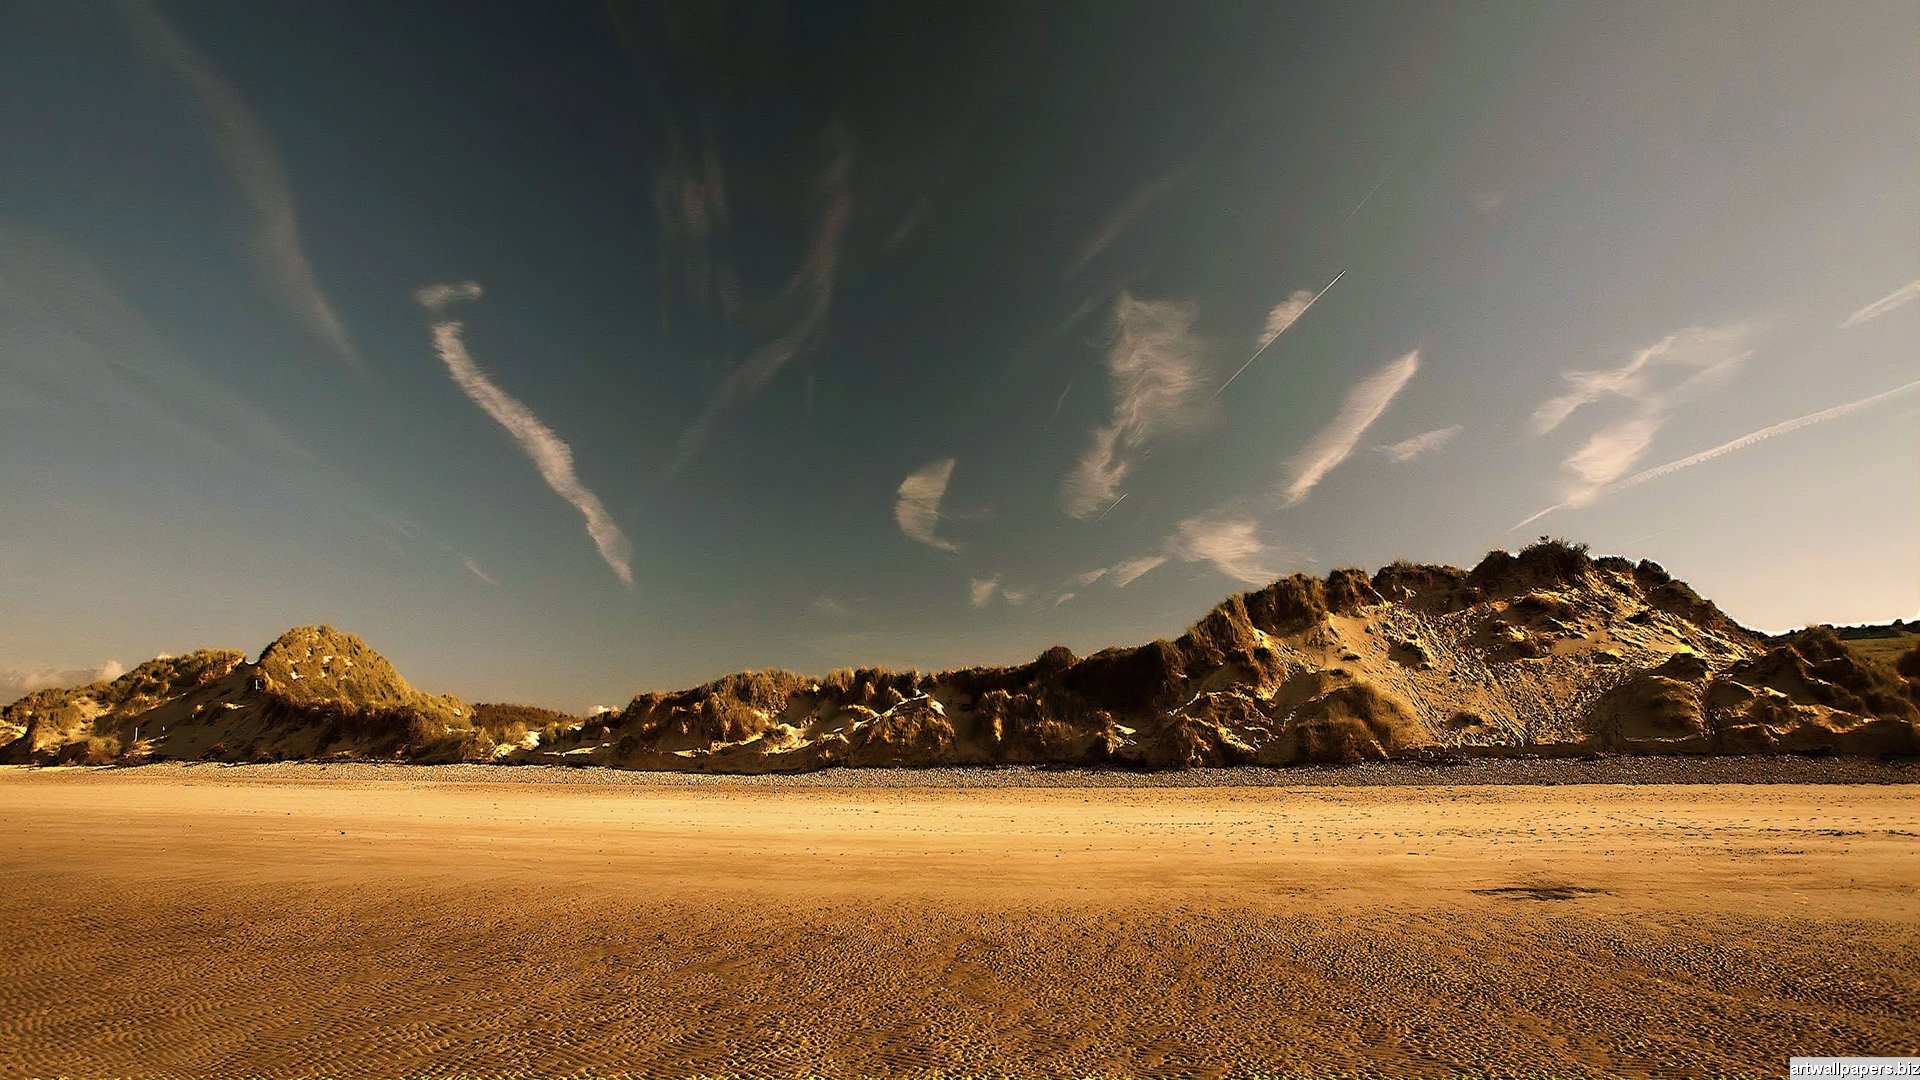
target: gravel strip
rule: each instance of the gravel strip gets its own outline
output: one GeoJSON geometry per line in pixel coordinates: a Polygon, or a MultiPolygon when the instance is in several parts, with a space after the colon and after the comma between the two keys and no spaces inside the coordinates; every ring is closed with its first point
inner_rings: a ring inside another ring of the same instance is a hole
{"type": "Polygon", "coordinates": [[[1440,764],[1404,761],[1343,766],[1237,767],[1158,772],[1046,768],[1034,766],[928,768],[924,769],[836,768],[793,775],[726,775],[538,765],[343,763],[290,762],[253,765],[159,763],[128,767],[22,769],[31,773],[98,776],[115,780],[321,781],[328,780],[421,783],[516,783],[675,788],[1149,788],[1417,786],[1621,784],[1920,784],[1920,758],[1774,757],[1606,757],[1591,759],[1482,759],[1440,764]]]}

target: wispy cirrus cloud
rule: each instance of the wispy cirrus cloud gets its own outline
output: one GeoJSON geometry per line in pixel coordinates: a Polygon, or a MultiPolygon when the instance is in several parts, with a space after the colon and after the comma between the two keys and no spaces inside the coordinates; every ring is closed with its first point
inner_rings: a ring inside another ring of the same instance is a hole
{"type": "MultiPolygon", "coordinates": [[[[594,493],[585,487],[576,475],[571,448],[521,402],[499,388],[482,373],[469,354],[462,337],[463,323],[443,318],[431,325],[435,348],[456,384],[484,411],[510,433],[550,487],[585,516],[589,535],[599,552],[624,585],[632,586],[631,545],[594,493]]],[[[416,301],[437,314],[451,301],[478,299],[482,291],[478,283],[468,282],[455,285],[432,285],[416,292],[416,301]]]]}
{"type": "Polygon", "coordinates": [[[1297,290],[1270,310],[1262,333],[1257,340],[1255,352],[1214,392],[1215,399],[1256,360],[1257,360],[1276,339],[1296,322],[1343,277],[1345,271],[1341,270],[1330,282],[1316,293],[1306,290],[1297,290]]]}
{"type": "Polygon", "coordinates": [[[440,283],[427,286],[415,291],[415,301],[436,314],[452,303],[478,300],[484,292],[477,282],[467,281],[458,283],[440,283]]]}
{"type": "Polygon", "coordinates": [[[302,246],[293,195],[283,167],[271,143],[243,103],[202,54],[186,41],[154,7],[142,0],[123,0],[120,8],[141,45],[183,77],[212,123],[218,152],[235,179],[251,221],[253,254],[287,304],[350,365],[358,367],[360,360],[338,316],[319,287],[302,246]]]}
{"type": "Polygon", "coordinates": [[[1290,477],[1283,491],[1284,505],[1297,505],[1325,476],[1349,457],[1365,432],[1385,411],[1418,370],[1420,361],[1418,349],[1405,354],[1353,386],[1332,418],[1288,464],[1290,477]]]}
{"type": "Polygon", "coordinates": [[[483,569],[473,557],[462,557],[462,566],[471,575],[490,586],[498,587],[498,582],[483,569]]]}
{"type": "Polygon", "coordinates": [[[943,458],[930,463],[905,477],[898,488],[894,517],[903,534],[914,541],[949,552],[958,551],[954,544],[937,536],[936,531],[940,516],[939,510],[956,463],[954,458],[943,458]]]}
{"type": "Polygon", "coordinates": [[[1142,556],[1122,561],[1114,565],[1111,569],[1109,578],[1116,588],[1124,588],[1142,576],[1164,564],[1168,561],[1166,556],[1157,554],[1142,556]]]}
{"type": "Polygon", "coordinates": [[[1112,505],[1120,495],[1119,487],[1152,437],[1196,422],[1205,403],[1198,398],[1201,381],[1201,349],[1191,330],[1198,314],[1190,303],[1139,300],[1123,290],[1114,301],[1112,338],[1105,363],[1115,401],[1108,422],[1095,430],[1075,467],[1064,480],[1059,493],[1064,511],[1083,521],[1112,505]]]}
{"type": "Polygon", "coordinates": [[[999,584],[999,575],[988,578],[971,580],[969,586],[969,595],[971,607],[985,607],[991,600],[999,584]]]}
{"type": "Polygon", "coordinates": [[[113,680],[125,673],[126,669],[118,660],[110,660],[93,667],[24,669],[0,669],[0,705],[9,704],[34,691],[52,688],[66,688],[113,680]]]}
{"type": "Polygon", "coordinates": [[[661,288],[669,300],[676,287],[704,311],[717,305],[723,318],[737,319],[745,315],[739,270],[715,250],[714,236],[730,223],[728,185],[717,147],[709,133],[699,156],[690,150],[677,125],[668,125],[668,148],[655,179],[656,212],[662,229],[661,288]],[[676,255],[681,266],[677,282],[670,271],[676,255]]]}
{"type": "Polygon", "coordinates": [[[1395,463],[1407,463],[1437,452],[1452,442],[1464,429],[1462,425],[1455,425],[1444,428],[1428,431],[1394,443],[1375,448],[1395,463]]]}
{"type": "Polygon", "coordinates": [[[807,254],[772,305],[779,329],[727,375],[700,416],[681,434],[674,469],[681,468],[697,451],[728,404],[739,395],[758,391],[795,357],[814,347],[827,330],[843,241],[852,217],[853,140],[842,124],[835,123],[826,132],[833,156],[813,186],[817,211],[810,224],[807,254]]]}
{"type": "Polygon", "coordinates": [[[1076,277],[1096,258],[1119,238],[1129,231],[1163,198],[1177,186],[1189,170],[1184,167],[1143,186],[1130,195],[1096,230],[1066,273],[1068,278],[1076,277]]]}
{"type": "Polygon", "coordinates": [[[1207,562],[1222,574],[1244,584],[1265,584],[1278,575],[1266,561],[1272,549],[1258,536],[1258,524],[1250,517],[1229,517],[1198,516],[1182,521],[1167,542],[1168,553],[1184,562],[1207,562]]]}
{"type": "Polygon", "coordinates": [[[1262,584],[1277,576],[1270,563],[1277,550],[1259,536],[1259,525],[1251,516],[1224,511],[1188,517],[1161,544],[1160,549],[1075,575],[1054,598],[1055,606],[1077,596],[1079,591],[1105,580],[1115,588],[1124,588],[1150,572],[1173,561],[1208,564],[1223,575],[1244,584],[1262,584]]]}
{"type": "MultiPolygon", "coordinates": [[[[1714,447],[1620,479],[1595,492],[1588,500],[1636,486],[1733,453],[1778,436],[1792,433],[1872,407],[1898,396],[1920,390],[1920,381],[1913,381],[1883,392],[1762,428],[1714,447]]],[[[1579,504],[1563,501],[1543,509],[1515,524],[1508,531],[1520,529],[1557,510],[1566,509],[1579,504]]]]}
{"type": "Polygon", "coordinates": [[[1671,334],[1637,352],[1616,368],[1568,372],[1563,377],[1568,384],[1567,391],[1543,402],[1530,417],[1530,427],[1537,435],[1554,431],[1578,411],[1607,399],[1626,404],[1626,413],[1602,425],[1562,461],[1564,504],[1585,505],[1602,489],[1633,469],[1659,432],[1677,403],[1725,378],[1751,356],[1752,328],[1741,323],[1712,328],[1691,327],[1671,334]]]}
{"type": "Polygon", "coordinates": [[[1675,332],[1632,355],[1623,365],[1610,369],[1565,372],[1563,379],[1570,385],[1566,392],[1544,401],[1530,417],[1530,426],[1535,433],[1550,433],[1579,409],[1609,397],[1645,404],[1663,405],[1674,387],[1673,371],[1697,373],[1690,381],[1697,382],[1699,375],[1725,372],[1751,356],[1752,328],[1742,323],[1710,328],[1692,327],[1675,332]]]}
{"type": "Polygon", "coordinates": [[[1855,312],[1839,325],[1841,329],[1849,329],[1882,316],[1920,298],[1920,279],[1894,290],[1884,297],[1869,304],[1855,312]]]}

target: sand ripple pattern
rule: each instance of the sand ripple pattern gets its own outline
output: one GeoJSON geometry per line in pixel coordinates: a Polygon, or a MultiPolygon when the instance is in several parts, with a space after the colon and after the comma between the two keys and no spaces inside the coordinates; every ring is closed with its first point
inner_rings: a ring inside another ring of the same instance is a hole
{"type": "Polygon", "coordinates": [[[34,896],[10,883],[4,917],[23,942],[0,960],[0,1073],[53,1076],[1039,1076],[1416,1075],[1569,1076],[1766,1075],[1795,1051],[1866,1052],[1919,1041],[1912,927],[1864,923],[1822,929],[1778,921],[1674,919],[1646,926],[1527,911],[1499,921],[1431,916],[1399,921],[1390,934],[1355,917],[1276,921],[1251,911],[957,913],[850,906],[797,914],[732,906],[558,903],[508,918],[490,908],[505,896],[259,896],[241,913],[226,899],[178,896],[163,904],[129,891],[66,898],[34,896]]]}
{"type": "Polygon", "coordinates": [[[251,1077],[1771,1076],[1794,1054],[1910,1054],[1920,1047],[1920,907],[1915,906],[1912,788],[1526,789],[1184,795],[1069,793],[788,795],[721,796],[462,786],[392,790],[375,783],[183,787],[16,778],[0,775],[0,1076],[251,1077]],[[1121,855],[1091,849],[1121,836],[1147,877],[1112,877],[1121,855]],[[1740,882],[1790,880],[1792,890],[1745,899],[1740,882]],[[1098,828],[1125,815],[1162,815],[1163,825],[1098,828]],[[1727,896],[1707,899],[1701,881],[1727,882],[1727,896]],[[1404,870],[1449,858],[1443,873],[1404,870]]]}

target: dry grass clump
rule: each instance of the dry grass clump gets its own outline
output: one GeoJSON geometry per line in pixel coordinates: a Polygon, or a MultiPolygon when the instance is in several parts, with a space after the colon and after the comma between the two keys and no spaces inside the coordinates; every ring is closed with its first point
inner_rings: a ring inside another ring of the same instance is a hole
{"type": "Polygon", "coordinates": [[[1489,552],[1467,575],[1468,584],[1491,594],[1499,594],[1546,585],[1574,584],[1587,580],[1594,566],[1588,545],[1542,535],[1535,543],[1525,546],[1516,554],[1497,549],[1489,552]]]}
{"type": "Polygon", "coordinates": [[[541,745],[552,745],[563,731],[583,724],[580,718],[554,710],[523,705],[496,703],[481,703],[473,705],[470,716],[473,727],[484,734],[493,744],[504,745],[520,744],[529,733],[539,733],[541,745]]]}
{"type": "Polygon", "coordinates": [[[114,680],[94,696],[116,716],[131,716],[226,676],[244,661],[244,655],[234,650],[213,650],[203,649],[178,657],[162,657],[147,661],[114,680]]]}
{"type": "Polygon", "coordinates": [[[883,709],[920,691],[923,682],[931,683],[930,677],[924,677],[917,671],[894,672],[880,668],[834,669],[819,683],[821,695],[842,705],[856,704],[883,709]]]}
{"type": "Polygon", "coordinates": [[[70,743],[60,749],[55,759],[60,765],[104,765],[113,763],[122,756],[122,743],[118,738],[110,736],[89,736],[83,740],[70,743]]]}
{"type": "Polygon", "coordinates": [[[1920,720],[1920,713],[1910,695],[1910,686],[1897,667],[1890,667],[1855,651],[1828,626],[1813,626],[1790,637],[1787,647],[1803,661],[1806,670],[1798,675],[1815,702],[1858,714],[1893,719],[1920,720]]]}
{"type": "Polygon", "coordinates": [[[465,707],[453,698],[426,695],[412,688],[390,663],[357,636],[326,626],[304,626],[289,630],[264,649],[256,666],[269,690],[290,701],[305,704],[336,702],[363,709],[390,709],[404,706],[443,716],[448,723],[464,720],[465,707]]]}

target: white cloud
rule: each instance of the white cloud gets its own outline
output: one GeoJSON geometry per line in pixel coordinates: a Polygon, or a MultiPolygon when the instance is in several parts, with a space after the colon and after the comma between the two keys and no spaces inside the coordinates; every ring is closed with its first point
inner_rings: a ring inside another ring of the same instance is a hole
{"type": "Polygon", "coordinates": [[[1347,459],[1363,434],[1378,418],[1419,369],[1418,349],[1409,352],[1353,386],[1336,414],[1289,464],[1291,478],[1285,489],[1284,500],[1288,506],[1301,502],[1327,473],[1347,459]]]}
{"type": "Polygon", "coordinates": [[[498,582],[483,570],[473,557],[463,557],[462,562],[464,569],[480,580],[491,586],[498,587],[498,582]]]}
{"type": "Polygon", "coordinates": [[[462,323],[449,320],[434,323],[432,328],[436,350],[454,380],[470,398],[514,437],[550,487],[584,515],[589,533],[601,555],[624,584],[632,585],[631,545],[604,508],[598,497],[578,480],[570,447],[518,400],[498,388],[478,369],[461,339],[462,323]]]}
{"type": "Polygon", "coordinates": [[[1851,328],[1886,314],[1915,300],[1920,298],[1920,279],[1895,290],[1884,297],[1862,308],[1851,315],[1841,324],[1841,328],[1851,328]]]}
{"type": "Polygon", "coordinates": [[[1543,434],[1554,430],[1579,410],[1609,397],[1628,404],[1628,413],[1601,426],[1564,460],[1564,505],[1579,506],[1592,501],[1600,490],[1632,470],[1652,443],[1674,405],[1727,376],[1750,357],[1752,329],[1740,323],[1708,329],[1694,327],[1672,333],[1611,369],[1569,372],[1563,376],[1570,386],[1567,392],[1543,402],[1530,418],[1533,431],[1543,434]]]}
{"type": "Polygon", "coordinates": [[[813,608],[816,613],[837,618],[847,618],[852,616],[853,612],[845,605],[830,597],[822,595],[816,598],[813,604],[813,608]]]}
{"type": "Polygon", "coordinates": [[[483,294],[483,289],[477,282],[467,281],[459,283],[443,283],[428,285],[416,291],[414,295],[415,301],[436,314],[452,303],[478,300],[483,294]]]}
{"type": "MultiPolygon", "coordinates": [[[[1765,427],[1704,451],[1625,477],[1588,496],[1585,501],[1667,476],[1687,468],[1725,456],[1780,435],[1788,434],[1874,406],[1894,397],[1920,389],[1919,380],[1874,395],[1765,427]]],[[[1554,511],[1582,505],[1569,499],[1546,508],[1517,523],[1507,531],[1513,531],[1526,526],[1554,511]]]]}
{"type": "Polygon", "coordinates": [[[902,533],[912,540],[949,552],[958,550],[955,545],[935,535],[940,515],[939,508],[956,463],[952,457],[935,461],[908,475],[898,486],[895,517],[902,533]]]}
{"type": "Polygon", "coordinates": [[[111,681],[125,673],[126,669],[118,660],[109,660],[93,668],[40,669],[32,670],[0,669],[0,705],[9,704],[34,691],[51,688],[67,688],[111,681]]]}
{"type": "Polygon", "coordinates": [[[1460,424],[1429,431],[1401,441],[1376,448],[1395,463],[1407,463],[1441,450],[1464,430],[1460,424]]]}
{"type": "MultiPolygon", "coordinates": [[[[1188,518],[1162,543],[1160,551],[1128,559],[1109,567],[1099,567],[1077,575],[1070,580],[1082,589],[1106,579],[1116,588],[1125,588],[1137,579],[1175,559],[1192,563],[1207,563],[1226,576],[1247,584],[1264,584],[1278,575],[1266,562],[1274,550],[1258,537],[1258,524],[1248,516],[1226,514],[1210,514],[1188,518]]],[[[1064,591],[1053,600],[1056,606],[1076,596],[1078,592],[1064,591]]]]}
{"type": "Polygon", "coordinates": [[[211,120],[219,153],[234,176],[252,222],[253,253],[288,304],[351,365],[360,362],[343,326],[318,285],[302,247],[292,192],[277,153],[248,110],[202,55],[180,36],[158,11],[142,0],[132,0],[121,7],[140,43],[183,77],[211,120]]]}
{"type": "Polygon", "coordinates": [[[1062,506],[1068,514],[1083,520],[1112,505],[1120,494],[1119,487],[1152,436],[1191,424],[1199,415],[1200,347],[1190,332],[1197,315],[1192,305],[1165,301],[1141,301],[1124,291],[1116,298],[1113,315],[1113,339],[1105,361],[1115,399],[1109,422],[1094,431],[1077,464],[1061,485],[1062,506]]]}
{"type": "Polygon", "coordinates": [[[1216,399],[1232,382],[1258,359],[1274,341],[1300,318],[1345,275],[1343,270],[1317,293],[1298,289],[1287,299],[1270,310],[1262,333],[1257,340],[1255,352],[1213,392],[1216,399]]]}
{"type": "Polygon", "coordinates": [[[1268,314],[1264,328],[1256,343],[1256,349],[1264,349],[1303,315],[1316,299],[1316,294],[1309,290],[1296,290],[1284,301],[1274,306],[1268,314]]]}
{"type": "Polygon", "coordinates": [[[1116,588],[1123,588],[1152,570],[1166,563],[1168,559],[1163,555],[1147,555],[1123,561],[1111,568],[1111,576],[1116,588]]]}
{"type": "Polygon", "coordinates": [[[1746,325],[1736,324],[1708,329],[1694,327],[1675,332],[1636,353],[1618,368],[1564,373],[1563,379],[1571,385],[1567,392],[1541,403],[1529,421],[1536,434],[1551,432],[1580,408],[1609,396],[1664,408],[1665,388],[1661,386],[1661,368],[1723,373],[1752,355],[1748,344],[1752,331],[1746,325]]]}
{"type": "Polygon", "coordinates": [[[1570,504],[1577,505],[1590,501],[1594,492],[1625,473],[1637,461],[1651,442],[1660,425],[1656,418],[1644,416],[1633,416],[1600,429],[1567,458],[1564,466],[1578,478],[1581,484],[1568,496],[1570,504]]]}
{"type": "Polygon", "coordinates": [[[1210,563],[1224,575],[1246,584],[1266,584],[1278,575],[1263,561],[1270,549],[1257,537],[1257,525],[1251,518],[1199,516],[1182,521],[1166,545],[1169,553],[1183,561],[1210,563]]]}
{"type": "Polygon", "coordinates": [[[982,579],[973,579],[970,583],[969,588],[970,604],[974,607],[985,607],[991,600],[995,592],[999,587],[1000,578],[997,574],[990,578],[982,579]]]}

